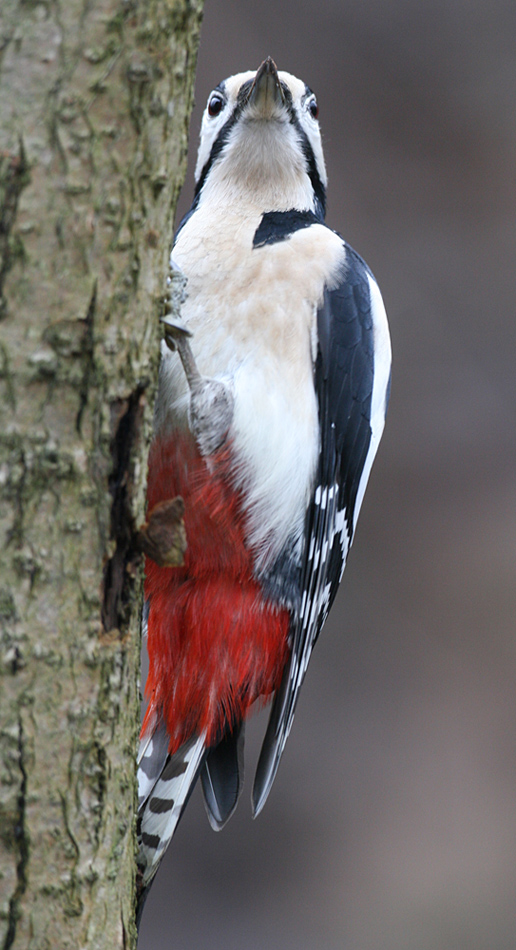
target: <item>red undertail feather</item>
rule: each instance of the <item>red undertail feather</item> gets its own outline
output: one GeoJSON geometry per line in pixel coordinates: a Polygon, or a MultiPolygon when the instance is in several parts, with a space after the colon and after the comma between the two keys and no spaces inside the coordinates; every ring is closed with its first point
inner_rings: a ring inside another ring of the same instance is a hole
{"type": "Polygon", "coordinates": [[[148,502],[149,510],[159,501],[181,495],[185,502],[185,524],[188,546],[183,567],[161,568],[147,559],[145,593],[150,603],[148,630],[149,673],[146,688],[149,704],[141,734],[152,726],[162,711],[171,740],[169,752],[173,752],[193,734],[207,733],[207,745],[213,744],[221,734],[225,723],[239,723],[259,697],[268,696],[279,687],[288,651],[289,612],[266,603],[252,572],[252,553],[246,548],[240,494],[231,487],[231,450],[226,445],[207,462],[198,452],[189,433],[174,434],[166,439],[155,439],[150,452],[148,502]]]}

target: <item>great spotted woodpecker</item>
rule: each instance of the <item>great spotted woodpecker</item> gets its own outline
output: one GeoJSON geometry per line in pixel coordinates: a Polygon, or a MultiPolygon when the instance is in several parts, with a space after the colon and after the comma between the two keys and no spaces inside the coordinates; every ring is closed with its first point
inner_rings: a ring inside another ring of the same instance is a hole
{"type": "Polygon", "coordinates": [[[313,648],[337,591],[384,424],[390,383],[391,350],[387,319],[377,282],[360,256],[324,222],[327,180],[319,130],[317,100],[309,87],[267,58],[258,70],[229,77],[210,94],[202,122],[194,201],[177,233],[171,259],[187,278],[181,325],[169,320],[165,327],[154,435],[149,461],[148,507],[180,494],[184,500],[188,546],[183,567],[160,567],[148,559],[145,587],[149,664],[146,692],[149,703],[142,730],[139,770],[140,888],[147,890],[200,774],[209,821],[219,830],[233,813],[242,786],[243,723],[256,700],[274,699],[256,774],[252,802],[255,816],[261,810],[270,791],[291,727],[299,693],[313,648]]]}

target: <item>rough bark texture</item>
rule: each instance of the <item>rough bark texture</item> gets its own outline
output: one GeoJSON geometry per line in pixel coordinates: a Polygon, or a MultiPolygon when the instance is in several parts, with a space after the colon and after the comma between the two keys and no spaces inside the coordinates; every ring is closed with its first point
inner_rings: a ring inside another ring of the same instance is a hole
{"type": "Polygon", "coordinates": [[[174,207],[183,173],[202,0],[69,0],[65,3],[2,0],[0,11],[0,657],[0,948],[126,948],[134,946],[134,756],[138,722],[139,599],[141,569],[134,530],[144,519],[145,458],[158,358],[159,312],[165,285],[174,207]]]}

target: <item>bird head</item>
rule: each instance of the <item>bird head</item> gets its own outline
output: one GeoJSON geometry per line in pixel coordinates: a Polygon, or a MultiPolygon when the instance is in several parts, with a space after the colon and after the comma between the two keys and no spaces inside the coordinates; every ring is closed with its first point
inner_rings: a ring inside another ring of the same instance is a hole
{"type": "Polygon", "coordinates": [[[318,107],[315,95],[306,84],[289,73],[279,72],[273,60],[268,56],[256,71],[237,74],[221,82],[209,95],[202,122],[196,173],[196,201],[215,200],[231,205],[231,201],[245,199],[260,206],[261,210],[310,209],[322,218],[324,214],[327,179],[318,120],[318,107]]]}

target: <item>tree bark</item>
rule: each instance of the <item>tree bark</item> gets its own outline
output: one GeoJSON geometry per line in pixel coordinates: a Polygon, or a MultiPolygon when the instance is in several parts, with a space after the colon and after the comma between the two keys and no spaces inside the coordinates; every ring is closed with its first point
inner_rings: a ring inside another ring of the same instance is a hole
{"type": "Polygon", "coordinates": [[[139,719],[139,609],[142,575],[135,530],[144,519],[146,457],[159,353],[159,314],[165,290],[174,208],[183,176],[202,0],[1,0],[0,11],[0,947],[36,950],[134,947],[135,751],[139,719]]]}

